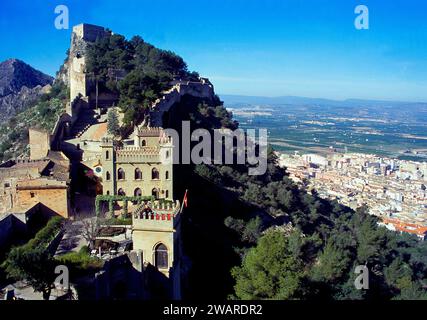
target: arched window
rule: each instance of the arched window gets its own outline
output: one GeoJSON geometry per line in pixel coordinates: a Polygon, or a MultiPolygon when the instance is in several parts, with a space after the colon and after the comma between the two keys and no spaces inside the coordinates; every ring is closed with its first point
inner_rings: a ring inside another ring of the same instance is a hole
{"type": "Polygon", "coordinates": [[[157,199],[159,198],[159,193],[158,189],[154,188],[152,190],[152,196],[156,197],[154,198],[157,199]]]}
{"type": "Polygon", "coordinates": [[[140,188],[136,188],[134,191],[134,196],[142,196],[142,190],[140,188]]]}
{"type": "Polygon", "coordinates": [[[106,173],[106,179],[108,182],[111,178],[111,176],[108,170],[106,173]]]}
{"type": "Polygon", "coordinates": [[[125,191],[121,188],[120,188],[117,193],[117,194],[121,196],[125,196],[126,195],[125,191]]]}
{"type": "Polygon", "coordinates": [[[154,263],[157,268],[167,269],[168,267],[168,252],[166,247],[164,244],[160,243],[155,247],[154,258],[154,263]]]}
{"type": "Polygon", "coordinates": [[[117,176],[118,180],[125,180],[125,172],[121,167],[120,169],[119,167],[117,176]]]}
{"type": "Polygon", "coordinates": [[[170,155],[169,151],[166,151],[166,159],[168,159],[170,155]]]}
{"type": "Polygon", "coordinates": [[[159,171],[155,168],[153,168],[152,171],[152,179],[159,179],[159,171]]]}
{"type": "Polygon", "coordinates": [[[141,147],[145,147],[146,145],[146,141],[144,138],[141,142],[141,147]]]}
{"type": "Polygon", "coordinates": [[[110,151],[106,150],[105,157],[108,161],[109,158],[109,152],[110,151]]]}
{"type": "Polygon", "coordinates": [[[108,191],[107,190],[106,195],[110,195],[110,192],[108,191]]]}
{"type": "Polygon", "coordinates": [[[168,180],[169,178],[169,171],[166,171],[165,174],[165,179],[168,180]]]}
{"type": "Polygon", "coordinates": [[[165,195],[166,198],[169,198],[169,190],[166,190],[165,195]]]}
{"type": "Polygon", "coordinates": [[[135,180],[142,180],[142,171],[138,168],[136,168],[135,171],[135,180]]]}

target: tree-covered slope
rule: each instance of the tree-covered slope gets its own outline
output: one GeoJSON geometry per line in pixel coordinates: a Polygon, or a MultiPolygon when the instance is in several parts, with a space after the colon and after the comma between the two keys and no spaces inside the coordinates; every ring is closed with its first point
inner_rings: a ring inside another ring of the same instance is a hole
{"type": "MultiPolygon", "coordinates": [[[[365,207],[354,211],[333,201],[324,200],[296,185],[289,179],[285,169],[279,167],[275,153],[269,148],[267,173],[259,176],[249,176],[247,165],[179,165],[177,194],[189,188],[189,205],[183,222],[184,250],[191,262],[187,295],[193,298],[204,296],[211,298],[259,299],[426,299],[425,282],[427,267],[427,244],[414,236],[398,234],[378,225],[378,218],[370,215],[365,207]],[[356,278],[355,267],[365,265],[369,271],[369,290],[357,290],[354,284],[356,278]]],[[[192,129],[200,128],[237,127],[231,116],[218,100],[202,101],[188,97],[171,110],[168,125],[177,129],[181,120],[190,120],[192,129]]]]}
{"type": "Polygon", "coordinates": [[[171,80],[178,79],[197,80],[198,74],[189,72],[186,64],[182,58],[170,51],[159,49],[146,42],[140,36],[135,36],[129,41],[119,34],[114,34],[102,38],[98,38],[95,43],[89,45],[87,49],[87,72],[93,80],[97,82],[100,90],[117,94],[119,98],[119,105],[124,115],[124,127],[132,128],[135,123],[141,122],[148,108],[161,96],[162,92],[170,87],[171,80]],[[123,75],[118,80],[117,74],[123,75]]]}
{"type": "Polygon", "coordinates": [[[28,147],[28,128],[35,127],[52,131],[59,116],[63,113],[68,102],[68,88],[61,82],[57,80],[52,86],[48,92],[42,94],[36,101],[31,103],[26,109],[16,114],[0,126],[0,160],[4,161],[14,157],[20,156],[29,152],[28,147]]]}

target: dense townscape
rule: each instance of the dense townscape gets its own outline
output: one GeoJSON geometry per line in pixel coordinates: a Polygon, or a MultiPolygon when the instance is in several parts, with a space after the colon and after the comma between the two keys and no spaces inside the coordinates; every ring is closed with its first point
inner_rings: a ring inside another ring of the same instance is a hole
{"type": "Polygon", "coordinates": [[[427,230],[427,194],[426,190],[427,176],[427,163],[392,159],[367,154],[347,153],[334,153],[324,156],[317,154],[287,155],[283,153],[280,157],[280,164],[286,168],[294,181],[308,185],[310,189],[314,189],[321,197],[335,199],[345,205],[355,209],[363,205],[367,205],[371,214],[381,217],[383,223],[392,230],[403,231],[415,234],[424,240],[427,230]]]}

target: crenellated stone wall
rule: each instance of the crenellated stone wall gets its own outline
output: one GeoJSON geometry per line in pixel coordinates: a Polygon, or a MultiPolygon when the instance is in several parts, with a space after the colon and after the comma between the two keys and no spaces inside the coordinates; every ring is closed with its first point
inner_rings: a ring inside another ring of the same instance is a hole
{"type": "Polygon", "coordinates": [[[150,126],[159,127],[163,127],[162,119],[164,112],[167,112],[175,103],[179,103],[181,99],[184,95],[190,95],[195,97],[211,99],[215,95],[213,86],[208,80],[204,78],[200,78],[200,82],[184,81],[176,81],[173,87],[169,90],[165,92],[163,96],[154,103],[151,108],[152,110],[150,113],[150,126]]]}

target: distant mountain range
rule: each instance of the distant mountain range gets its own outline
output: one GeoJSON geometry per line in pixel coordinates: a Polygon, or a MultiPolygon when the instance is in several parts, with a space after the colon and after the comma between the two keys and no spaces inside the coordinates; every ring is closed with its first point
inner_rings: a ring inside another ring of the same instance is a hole
{"type": "Polygon", "coordinates": [[[5,121],[18,112],[23,110],[33,102],[44,92],[53,81],[52,77],[39,71],[22,61],[17,59],[10,59],[0,63],[0,122],[5,121]]]}
{"type": "Polygon", "coordinates": [[[419,106],[421,105],[426,106],[427,102],[415,102],[393,101],[370,100],[356,99],[337,100],[318,98],[312,98],[293,96],[266,97],[260,96],[227,95],[220,95],[221,100],[223,100],[226,106],[229,105],[269,105],[305,105],[309,106],[316,105],[320,106],[355,107],[384,107],[407,106],[419,106]]]}

